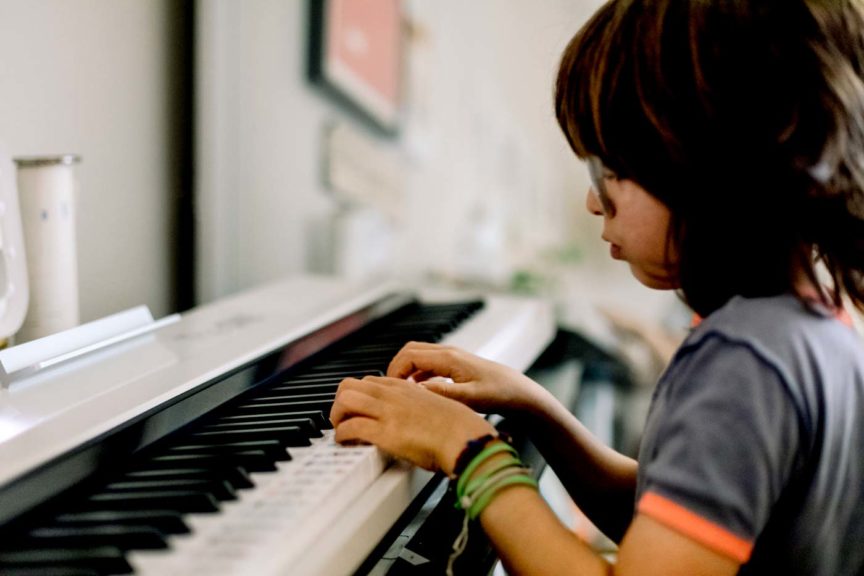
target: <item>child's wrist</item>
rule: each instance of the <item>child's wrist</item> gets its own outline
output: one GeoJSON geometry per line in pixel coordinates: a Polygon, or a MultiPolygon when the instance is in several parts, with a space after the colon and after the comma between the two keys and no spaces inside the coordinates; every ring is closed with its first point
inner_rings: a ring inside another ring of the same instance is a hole
{"type": "Polygon", "coordinates": [[[499,437],[499,433],[488,421],[478,418],[478,426],[473,426],[470,432],[462,431],[458,434],[454,434],[452,441],[448,443],[439,461],[441,471],[453,479],[458,473],[457,468],[464,469],[466,464],[465,459],[469,460],[481,450],[488,443],[499,437]]]}
{"type": "Polygon", "coordinates": [[[537,483],[530,469],[521,462],[516,451],[509,442],[498,436],[493,438],[482,437],[468,444],[457,466],[454,481],[457,507],[465,510],[467,517],[475,520],[485,508],[500,491],[515,485],[527,485],[537,489],[537,483]],[[467,461],[466,466],[461,465],[467,461]]]}
{"type": "Polygon", "coordinates": [[[557,406],[561,404],[548,390],[537,385],[536,389],[533,389],[523,398],[518,411],[509,416],[516,421],[523,423],[527,426],[527,430],[533,428],[532,424],[536,422],[540,422],[548,420],[551,414],[555,413],[557,406]]]}
{"type": "Polygon", "coordinates": [[[500,493],[516,486],[527,486],[536,490],[538,485],[531,470],[524,466],[507,437],[507,442],[497,430],[475,438],[466,443],[455,463],[453,469],[456,473],[451,475],[451,487],[455,492],[455,507],[465,512],[461,533],[453,543],[453,552],[448,560],[447,573],[452,575],[454,562],[466,548],[470,521],[475,520],[500,493]]]}
{"type": "Polygon", "coordinates": [[[491,444],[498,441],[502,441],[509,444],[510,440],[509,436],[496,430],[490,432],[470,440],[465,443],[461,451],[455,461],[449,476],[453,478],[457,477],[464,473],[471,462],[476,457],[491,444]]]}

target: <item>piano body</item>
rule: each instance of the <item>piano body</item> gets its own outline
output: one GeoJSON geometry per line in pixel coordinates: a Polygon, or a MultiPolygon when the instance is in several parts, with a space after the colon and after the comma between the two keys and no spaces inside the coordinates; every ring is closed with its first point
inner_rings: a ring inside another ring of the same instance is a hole
{"type": "Polygon", "coordinates": [[[327,417],[335,388],[344,376],[380,373],[405,341],[417,339],[450,343],[524,371],[555,335],[551,308],[536,300],[492,296],[477,301],[422,298],[392,286],[365,286],[323,277],[302,276],[259,288],[191,310],[169,325],[11,380],[0,391],[0,574],[21,575],[41,574],[72,575],[126,573],[153,575],[183,574],[328,575],[353,574],[417,496],[438,477],[387,457],[373,446],[336,446],[327,417]]]}

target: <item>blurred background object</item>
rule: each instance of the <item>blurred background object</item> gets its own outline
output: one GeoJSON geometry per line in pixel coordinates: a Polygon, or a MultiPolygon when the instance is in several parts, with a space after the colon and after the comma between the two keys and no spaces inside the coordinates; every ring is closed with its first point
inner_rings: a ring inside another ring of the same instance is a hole
{"type": "Polygon", "coordinates": [[[77,179],[74,166],[80,162],[80,157],[72,154],[23,157],[14,159],[17,166],[17,183],[27,262],[29,293],[29,302],[24,322],[14,342],[18,344],[78,326],[79,322],[79,297],[76,220],[77,179]]]}
{"type": "Polygon", "coordinates": [[[0,144],[0,349],[8,346],[21,326],[27,312],[29,296],[28,275],[16,178],[15,167],[5,147],[0,144]]]}
{"type": "Polygon", "coordinates": [[[77,171],[82,186],[77,208],[81,321],[88,321],[140,304],[147,304],[157,317],[192,302],[183,296],[184,284],[177,262],[189,230],[178,226],[178,214],[191,193],[191,63],[193,44],[191,20],[193,8],[191,2],[167,0],[140,1],[84,0],[1,0],[0,5],[0,48],[6,56],[0,69],[0,126],[9,154],[16,157],[71,150],[88,160],[77,171]]]}

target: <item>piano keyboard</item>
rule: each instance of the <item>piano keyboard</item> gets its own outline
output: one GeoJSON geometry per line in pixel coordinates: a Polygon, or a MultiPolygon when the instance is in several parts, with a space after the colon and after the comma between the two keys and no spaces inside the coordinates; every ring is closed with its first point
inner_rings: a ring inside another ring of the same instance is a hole
{"type": "Polygon", "coordinates": [[[121,430],[100,438],[97,443],[110,459],[97,462],[77,484],[14,516],[0,530],[0,575],[203,574],[351,574],[431,475],[392,461],[373,446],[336,446],[328,416],[338,383],[345,377],[383,374],[391,358],[407,340],[458,341],[461,327],[484,312],[482,302],[427,304],[414,301],[372,321],[326,347],[298,360],[284,352],[268,354],[235,372],[254,375],[239,389],[215,385],[180,396],[171,403],[173,427],[165,425],[167,409],[153,411],[121,430]],[[342,542],[336,550],[325,544],[331,537],[342,542]],[[397,507],[377,520],[378,508],[397,507]]]}

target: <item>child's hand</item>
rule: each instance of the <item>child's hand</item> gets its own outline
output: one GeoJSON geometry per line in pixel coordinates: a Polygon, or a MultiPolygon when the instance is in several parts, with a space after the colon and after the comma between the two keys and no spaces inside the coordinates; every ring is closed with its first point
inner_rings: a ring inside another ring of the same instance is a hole
{"type": "Polygon", "coordinates": [[[505,414],[511,412],[530,409],[540,402],[541,387],[523,374],[506,366],[479,357],[454,347],[428,343],[410,342],[403,347],[390,363],[387,375],[396,378],[410,378],[437,394],[457,400],[481,412],[505,414]]]}
{"type": "Polygon", "coordinates": [[[440,470],[450,475],[460,454],[468,441],[494,432],[493,426],[466,406],[433,393],[416,383],[394,378],[368,376],[360,380],[352,378],[345,379],[339,386],[330,416],[335,428],[335,440],[340,443],[361,441],[375,444],[386,452],[430,470],[440,470]]]}

